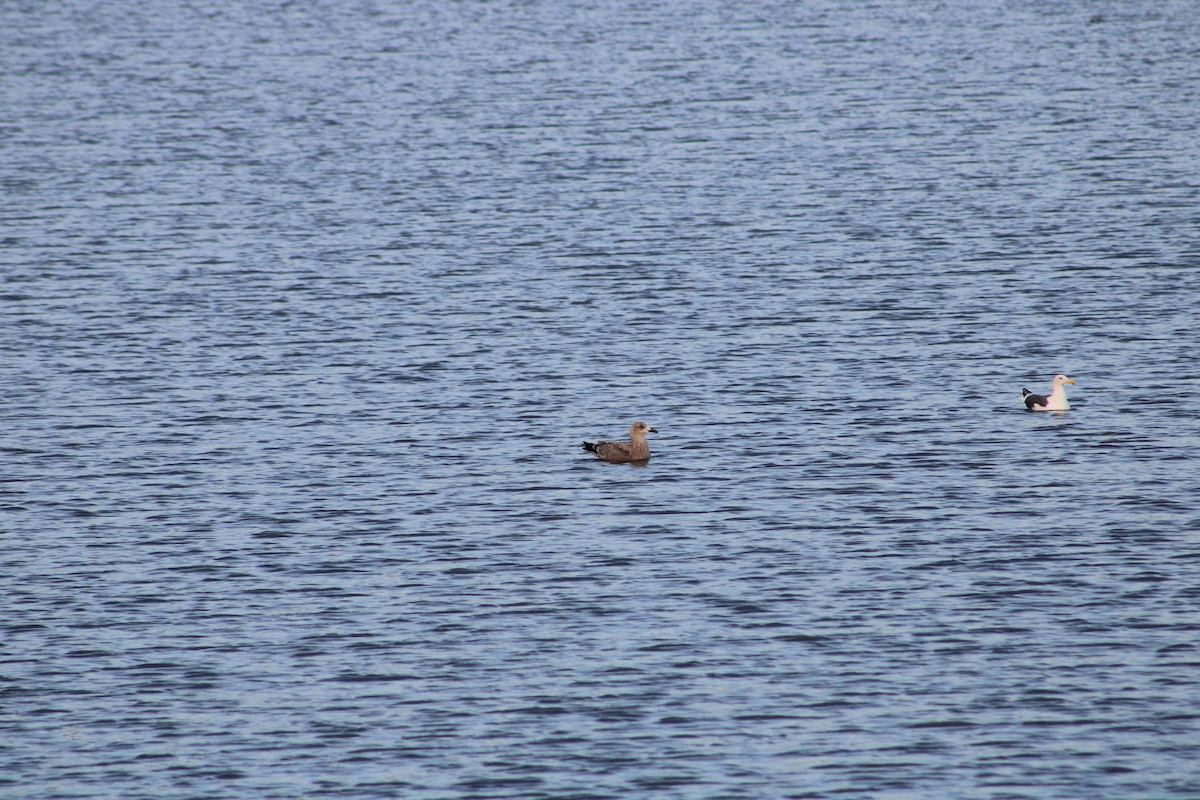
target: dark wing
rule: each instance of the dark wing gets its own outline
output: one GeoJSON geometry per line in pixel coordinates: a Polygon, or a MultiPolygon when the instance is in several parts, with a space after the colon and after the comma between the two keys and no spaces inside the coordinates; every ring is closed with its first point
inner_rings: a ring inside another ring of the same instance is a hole
{"type": "Polygon", "coordinates": [[[606,461],[617,463],[630,461],[630,446],[626,443],[608,442],[602,441],[594,443],[592,450],[597,456],[606,461]]]}
{"type": "Polygon", "coordinates": [[[1028,410],[1033,410],[1035,406],[1039,406],[1044,407],[1048,406],[1048,398],[1044,396],[1033,393],[1026,389],[1022,389],[1023,400],[1028,410]]]}

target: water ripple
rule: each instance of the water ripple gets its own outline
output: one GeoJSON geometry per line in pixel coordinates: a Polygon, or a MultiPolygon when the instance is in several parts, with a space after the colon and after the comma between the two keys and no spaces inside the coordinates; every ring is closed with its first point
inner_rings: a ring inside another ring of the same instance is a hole
{"type": "Polygon", "coordinates": [[[0,8],[6,122],[0,164],[0,415],[1,732],[0,793],[45,797],[762,798],[766,797],[1181,798],[1200,795],[1197,657],[1197,366],[1191,347],[1197,278],[1197,21],[1186,5],[982,3],[937,10],[887,3],[408,4],[401,8],[313,4],[254,9],[162,4],[0,8]],[[618,436],[638,417],[660,429],[648,466],[602,464],[578,449],[583,438],[618,436]],[[1042,390],[1060,370],[1078,379],[1067,415],[1025,413],[1019,389],[1042,390]]]}

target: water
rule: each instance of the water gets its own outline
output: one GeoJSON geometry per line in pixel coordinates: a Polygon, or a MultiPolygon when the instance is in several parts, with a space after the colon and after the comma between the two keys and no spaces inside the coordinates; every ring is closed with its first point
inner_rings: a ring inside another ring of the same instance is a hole
{"type": "Polygon", "coordinates": [[[71,2],[0,7],[0,271],[0,464],[0,796],[16,798],[1179,798],[1200,796],[1200,490],[1195,303],[1200,290],[1200,16],[1191,2],[434,3],[90,4],[71,2]],[[618,437],[639,417],[659,429],[648,467],[603,465],[578,449],[583,438],[618,437]],[[1056,371],[1077,379],[1066,415],[1024,413],[1019,390],[1047,391],[1056,371]]]}

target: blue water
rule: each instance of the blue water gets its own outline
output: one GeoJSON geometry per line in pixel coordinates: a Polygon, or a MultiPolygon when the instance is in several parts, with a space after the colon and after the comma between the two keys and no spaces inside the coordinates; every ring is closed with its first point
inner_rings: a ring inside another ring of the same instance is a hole
{"type": "Polygon", "coordinates": [[[113,3],[0,4],[0,798],[1030,798],[1194,798],[1200,796],[1200,379],[1195,308],[1200,288],[1200,14],[1193,2],[699,2],[113,3]],[[636,418],[658,428],[647,467],[602,464],[579,449],[583,439],[620,438],[636,418]],[[1057,371],[1076,379],[1065,415],[1024,412],[1020,389],[1046,393],[1057,371]]]}

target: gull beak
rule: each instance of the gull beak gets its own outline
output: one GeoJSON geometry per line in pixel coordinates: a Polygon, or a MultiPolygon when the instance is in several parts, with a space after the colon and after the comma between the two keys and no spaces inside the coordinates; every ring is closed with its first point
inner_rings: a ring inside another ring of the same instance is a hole
{"type": "Polygon", "coordinates": [[[658,431],[656,429],[652,428],[648,428],[648,432],[658,433],[658,431]]]}
{"type": "Polygon", "coordinates": [[[1064,383],[1068,383],[1072,385],[1076,385],[1076,382],[1073,380],[1069,378],[1065,379],[1064,383]]]}

